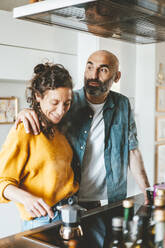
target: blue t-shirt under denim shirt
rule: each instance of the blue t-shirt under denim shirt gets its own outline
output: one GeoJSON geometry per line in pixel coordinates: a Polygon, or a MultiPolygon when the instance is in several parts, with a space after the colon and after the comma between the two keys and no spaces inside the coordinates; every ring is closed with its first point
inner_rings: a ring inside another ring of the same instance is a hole
{"type": "MultiPolygon", "coordinates": [[[[105,124],[105,142],[104,155],[106,171],[106,176],[108,199],[109,203],[121,200],[126,197],[127,189],[127,171],[129,160],[129,151],[137,148],[138,146],[137,133],[136,126],[131,109],[129,101],[127,97],[115,92],[110,91],[103,108],[103,116],[105,124]]],[[[73,101],[72,105],[64,120],[65,121],[65,127],[66,135],[71,144],[75,152],[76,163],[75,171],[77,179],[81,180],[81,167],[85,150],[86,143],[92,120],[93,116],[93,110],[89,106],[85,97],[84,88],[74,92],[73,101]]]]}

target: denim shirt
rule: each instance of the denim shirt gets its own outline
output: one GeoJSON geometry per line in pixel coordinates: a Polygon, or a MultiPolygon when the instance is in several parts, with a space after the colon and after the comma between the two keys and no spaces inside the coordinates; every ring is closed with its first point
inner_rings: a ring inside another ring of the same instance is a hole
{"type": "MultiPolygon", "coordinates": [[[[103,108],[103,115],[105,127],[105,140],[104,155],[106,171],[106,176],[108,199],[109,203],[124,199],[126,197],[127,189],[127,171],[129,160],[129,151],[137,148],[138,144],[137,137],[136,125],[131,111],[130,104],[128,98],[116,92],[110,91],[103,108]]],[[[73,101],[71,108],[65,118],[67,129],[66,135],[72,146],[75,153],[75,156],[78,160],[75,172],[77,177],[80,172],[79,178],[81,181],[81,167],[84,155],[88,134],[91,124],[93,116],[93,110],[89,106],[87,102],[85,97],[84,88],[74,92],[73,101]]]]}

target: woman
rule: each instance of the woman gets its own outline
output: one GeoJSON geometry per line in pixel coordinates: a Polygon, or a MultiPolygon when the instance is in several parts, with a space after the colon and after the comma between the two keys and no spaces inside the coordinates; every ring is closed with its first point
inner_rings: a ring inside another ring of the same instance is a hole
{"type": "Polygon", "coordinates": [[[38,114],[41,127],[41,133],[36,136],[25,133],[23,124],[20,124],[16,131],[13,127],[10,131],[0,154],[0,202],[14,201],[19,209],[22,220],[22,230],[30,229],[54,221],[59,220],[59,216],[57,210],[54,214],[51,207],[58,202],[76,193],[78,189],[78,184],[74,179],[74,174],[71,165],[73,153],[71,148],[65,137],[59,130],[58,125],[63,117],[69,109],[72,101],[72,79],[68,72],[62,65],[54,64],[52,65],[47,63],[37,65],[34,69],[35,74],[30,83],[30,87],[27,88],[27,101],[30,105],[38,114]]]}

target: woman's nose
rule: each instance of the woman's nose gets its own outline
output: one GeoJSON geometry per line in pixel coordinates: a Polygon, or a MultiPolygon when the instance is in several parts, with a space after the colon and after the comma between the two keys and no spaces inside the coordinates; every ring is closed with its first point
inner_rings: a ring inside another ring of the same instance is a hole
{"type": "Polygon", "coordinates": [[[57,114],[60,116],[64,114],[64,108],[63,104],[59,104],[56,110],[57,114]]]}

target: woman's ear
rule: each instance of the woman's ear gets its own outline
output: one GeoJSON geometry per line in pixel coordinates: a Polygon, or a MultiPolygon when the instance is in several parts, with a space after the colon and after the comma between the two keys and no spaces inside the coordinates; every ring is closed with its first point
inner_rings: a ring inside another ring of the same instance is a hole
{"type": "Polygon", "coordinates": [[[114,81],[116,83],[120,80],[121,76],[121,72],[119,71],[117,71],[116,74],[114,81]]]}
{"type": "Polygon", "coordinates": [[[41,95],[39,93],[35,93],[36,101],[39,102],[40,102],[41,98],[41,95]]]}

